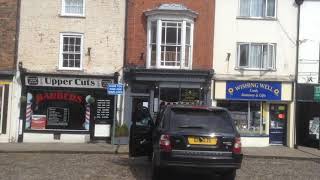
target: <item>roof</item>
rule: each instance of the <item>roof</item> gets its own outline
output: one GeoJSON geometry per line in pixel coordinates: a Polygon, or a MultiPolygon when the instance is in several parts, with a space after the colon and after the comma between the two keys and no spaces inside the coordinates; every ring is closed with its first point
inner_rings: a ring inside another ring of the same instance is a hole
{"type": "Polygon", "coordinates": [[[198,15],[198,13],[192,10],[181,4],[177,4],[171,3],[170,4],[166,3],[167,4],[162,4],[158,7],[150,10],[148,10],[144,12],[146,16],[159,15],[170,15],[185,16],[193,18],[196,18],[198,15]]]}

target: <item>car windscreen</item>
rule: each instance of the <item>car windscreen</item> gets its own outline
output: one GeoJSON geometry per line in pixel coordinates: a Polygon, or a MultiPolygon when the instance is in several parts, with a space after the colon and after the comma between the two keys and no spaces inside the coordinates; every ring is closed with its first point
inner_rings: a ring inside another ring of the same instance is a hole
{"type": "Polygon", "coordinates": [[[171,127],[176,130],[194,129],[198,129],[200,131],[209,131],[215,133],[234,133],[232,122],[228,113],[224,110],[211,110],[180,108],[173,108],[171,112],[170,123],[171,127]]]}

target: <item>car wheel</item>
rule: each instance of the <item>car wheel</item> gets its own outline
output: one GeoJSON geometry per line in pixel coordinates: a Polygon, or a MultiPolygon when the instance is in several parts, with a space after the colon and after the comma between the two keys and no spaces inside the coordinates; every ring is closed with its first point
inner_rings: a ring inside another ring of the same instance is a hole
{"type": "Polygon", "coordinates": [[[234,169],[235,170],[231,170],[223,173],[222,175],[222,179],[225,180],[234,180],[236,176],[236,170],[234,169]]]}

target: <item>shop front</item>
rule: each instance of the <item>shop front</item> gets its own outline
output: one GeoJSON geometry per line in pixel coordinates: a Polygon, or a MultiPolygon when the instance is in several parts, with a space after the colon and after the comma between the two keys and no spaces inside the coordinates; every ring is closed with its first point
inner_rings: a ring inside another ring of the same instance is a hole
{"type": "Polygon", "coordinates": [[[297,145],[307,146],[316,148],[320,147],[319,135],[320,131],[320,84],[298,84],[297,89],[297,102],[296,121],[297,143],[297,145]]]}
{"type": "Polygon", "coordinates": [[[152,69],[138,69],[132,68],[125,71],[126,88],[125,105],[125,118],[128,124],[131,124],[131,119],[137,107],[141,105],[145,107],[149,108],[152,116],[155,116],[159,111],[162,105],[171,104],[183,104],[206,105],[211,104],[210,90],[212,74],[212,71],[178,70],[152,69]]]}
{"type": "Polygon", "coordinates": [[[110,141],[114,110],[114,96],[107,95],[106,88],[107,84],[114,82],[114,76],[81,76],[49,74],[26,74],[24,77],[24,85],[22,91],[21,106],[21,126],[19,130],[20,141],[25,142],[70,142],[75,143],[99,140],[110,141]]]}
{"type": "Polygon", "coordinates": [[[215,87],[214,92],[216,105],[229,109],[239,132],[242,138],[243,145],[248,147],[253,146],[260,147],[271,145],[288,145],[288,139],[291,138],[290,127],[291,124],[289,111],[291,106],[292,84],[290,83],[259,81],[215,81],[215,87]]]}

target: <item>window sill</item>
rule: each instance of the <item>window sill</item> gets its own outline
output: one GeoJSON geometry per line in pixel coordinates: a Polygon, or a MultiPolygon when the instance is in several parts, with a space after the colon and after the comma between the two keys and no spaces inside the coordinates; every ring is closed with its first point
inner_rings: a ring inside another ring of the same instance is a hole
{"type": "Polygon", "coordinates": [[[275,17],[251,17],[247,16],[249,17],[243,16],[237,16],[236,19],[243,20],[255,20],[270,21],[277,21],[277,18],[275,17]]]}
{"type": "Polygon", "coordinates": [[[250,68],[235,68],[235,70],[240,71],[264,71],[265,72],[269,71],[270,72],[274,72],[278,70],[274,69],[264,69],[250,68]]]}
{"type": "Polygon", "coordinates": [[[188,67],[189,68],[174,67],[167,67],[163,66],[159,67],[151,66],[146,69],[167,69],[182,70],[192,70],[188,67]]]}
{"type": "Polygon", "coordinates": [[[75,69],[77,68],[57,68],[57,71],[83,71],[83,69],[81,68],[77,69],[79,68],[75,69]]]}
{"type": "Polygon", "coordinates": [[[59,14],[60,17],[65,18],[80,18],[85,19],[86,18],[85,15],[81,15],[71,14],[59,14]]]}
{"type": "Polygon", "coordinates": [[[240,137],[245,137],[243,138],[248,137],[257,137],[266,138],[270,136],[266,134],[241,134],[240,132],[240,137]]]}

